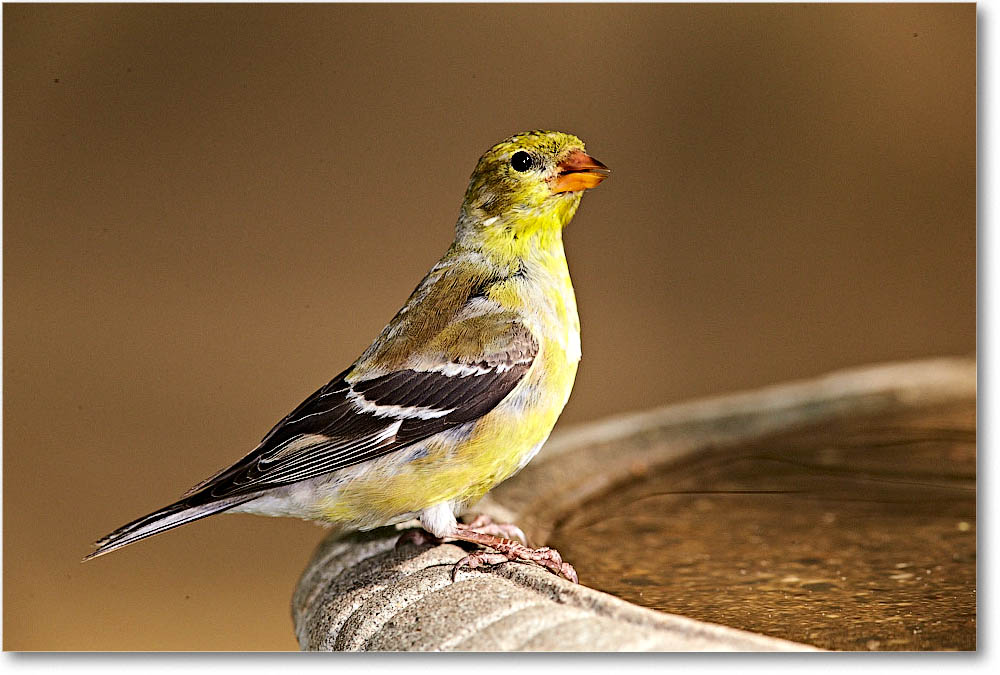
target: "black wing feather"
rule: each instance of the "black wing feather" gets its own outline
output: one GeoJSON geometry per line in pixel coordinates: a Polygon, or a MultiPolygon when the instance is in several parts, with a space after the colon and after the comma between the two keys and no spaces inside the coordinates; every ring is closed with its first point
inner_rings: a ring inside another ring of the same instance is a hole
{"type": "Polygon", "coordinates": [[[474,421],[489,412],[512,391],[528,370],[537,352],[537,344],[525,330],[528,343],[517,350],[474,364],[486,373],[450,376],[434,371],[402,370],[351,384],[345,378],[350,371],[346,370],[308,398],[273,428],[254,451],[232,466],[192,489],[186,503],[198,504],[250,494],[304,480],[386,455],[421,441],[443,431],[474,421]],[[416,407],[437,411],[452,410],[445,415],[424,419],[391,414],[381,415],[361,409],[351,397],[361,394],[366,402],[380,406],[416,407]],[[290,451],[288,447],[307,436],[316,441],[290,451]],[[397,422],[399,426],[394,434],[388,433],[397,422]]]}

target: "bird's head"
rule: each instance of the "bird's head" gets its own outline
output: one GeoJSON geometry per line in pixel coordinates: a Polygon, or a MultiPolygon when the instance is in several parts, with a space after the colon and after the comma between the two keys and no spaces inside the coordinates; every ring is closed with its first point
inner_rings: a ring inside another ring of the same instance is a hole
{"type": "Polygon", "coordinates": [[[585,190],[595,187],[609,175],[609,168],[586,153],[584,143],[574,135],[560,132],[536,130],[515,135],[495,145],[482,156],[470,180],[462,209],[463,220],[481,227],[501,226],[506,228],[549,229],[562,227],[571,219],[585,190]]]}

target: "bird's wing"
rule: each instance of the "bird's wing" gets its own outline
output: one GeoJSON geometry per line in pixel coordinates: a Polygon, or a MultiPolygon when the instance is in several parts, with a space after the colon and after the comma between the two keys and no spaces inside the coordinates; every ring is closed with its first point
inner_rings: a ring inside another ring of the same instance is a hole
{"type": "Polygon", "coordinates": [[[504,399],[526,375],[538,351],[538,343],[528,328],[508,315],[495,315],[492,319],[481,316],[453,323],[423,346],[411,361],[411,367],[357,374],[363,368],[351,367],[308,398],[269,432],[255,450],[232,466],[191,489],[185,497],[201,503],[235,497],[294,483],[389,454],[454,427],[479,419],[504,399]]]}

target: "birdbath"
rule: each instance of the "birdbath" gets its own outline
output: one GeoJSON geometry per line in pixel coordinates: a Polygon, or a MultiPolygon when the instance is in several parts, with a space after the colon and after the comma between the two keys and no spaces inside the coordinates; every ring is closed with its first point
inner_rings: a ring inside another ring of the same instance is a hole
{"type": "Polygon", "coordinates": [[[297,638],[303,650],[854,650],[975,649],[975,436],[976,362],[972,359],[952,358],[882,365],[619,417],[558,432],[523,472],[497,487],[475,510],[521,526],[532,544],[557,547],[578,569],[581,584],[573,584],[536,567],[514,563],[461,571],[453,581],[452,566],[468,552],[455,544],[397,546],[398,528],[327,537],[320,545],[296,587],[292,605],[297,638]]]}

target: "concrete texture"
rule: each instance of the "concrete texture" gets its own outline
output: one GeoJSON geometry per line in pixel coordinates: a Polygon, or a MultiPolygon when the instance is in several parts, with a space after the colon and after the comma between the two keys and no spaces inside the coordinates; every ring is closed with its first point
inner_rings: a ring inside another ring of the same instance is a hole
{"type": "MultiPolygon", "coordinates": [[[[602,651],[803,650],[810,647],[633,606],[610,595],[567,582],[537,567],[510,563],[483,570],[462,570],[453,584],[451,566],[466,553],[456,545],[395,548],[398,530],[386,529],[342,537],[334,533],[322,543],[299,582],[293,600],[293,616],[300,648],[307,650],[510,650],[602,651]]],[[[976,396],[976,362],[972,359],[938,359],[849,370],[807,381],[669,407],[587,425],[555,436],[525,471],[495,489],[475,510],[521,525],[534,545],[544,544],[555,523],[580,504],[615,485],[706,448],[718,449],[762,435],[853,414],[902,410],[976,396]]],[[[585,585],[587,571],[578,569],[585,585]]]]}
{"type": "Polygon", "coordinates": [[[447,544],[430,548],[407,545],[395,550],[398,532],[390,528],[340,539],[335,536],[323,543],[300,582],[293,603],[298,642],[303,650],[368,651],[512,651],[516,650],[565,651],[727,650],[760,651],[809,649],[796,644],[640,608],[603,593],[563,580],[535,566],[509,563],[486,570],[462,570],[453,583],[451,568],[466,553],[458,546],[447,544]]]}

